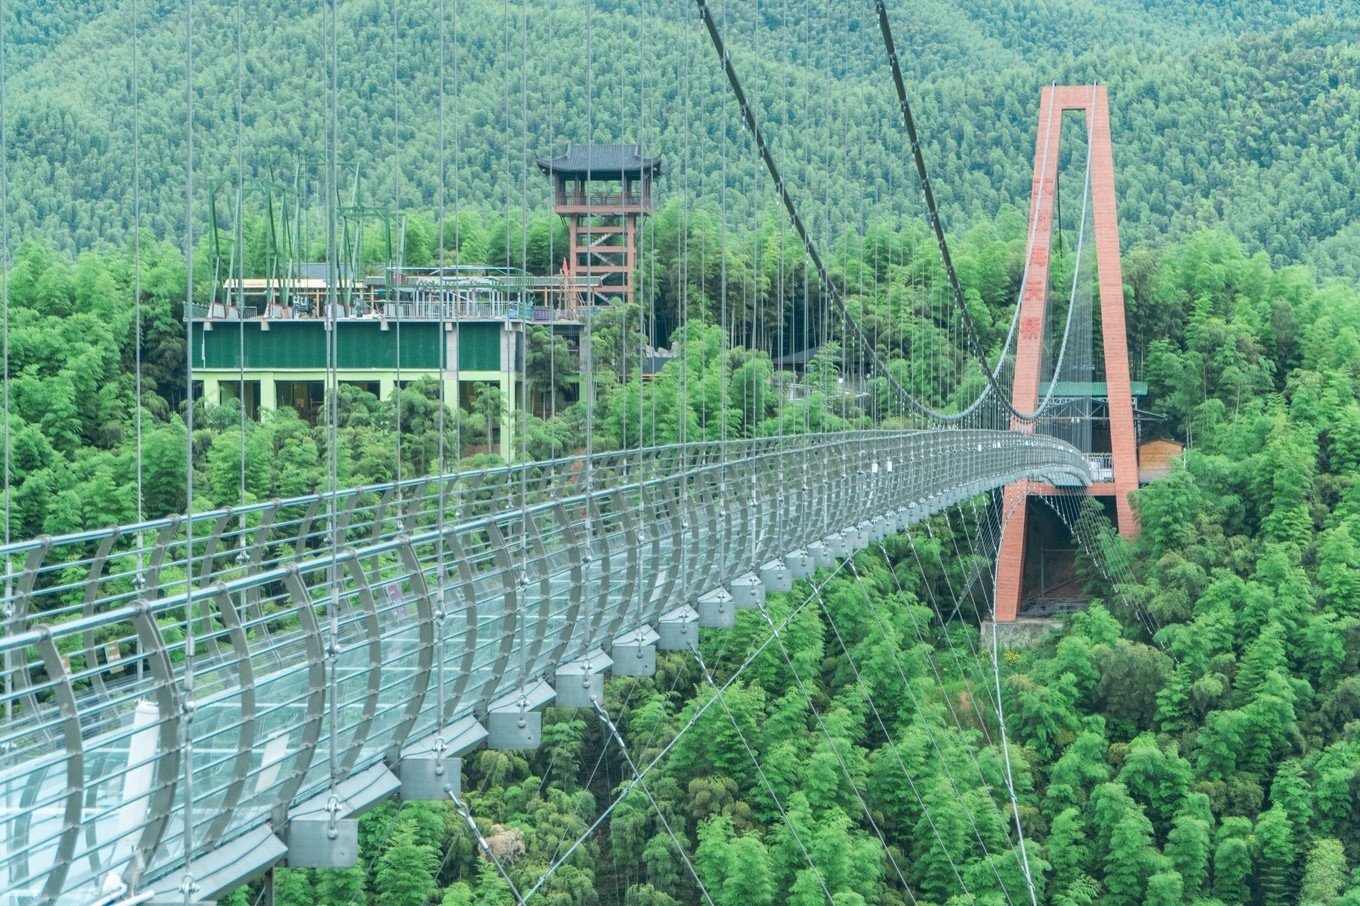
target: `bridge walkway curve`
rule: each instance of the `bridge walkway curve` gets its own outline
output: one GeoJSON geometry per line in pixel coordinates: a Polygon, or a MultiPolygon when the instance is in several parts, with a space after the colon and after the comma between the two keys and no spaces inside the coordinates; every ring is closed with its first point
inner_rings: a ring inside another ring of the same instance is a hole
{"type": "Polygon", "coordinates": [[[321,866],[352,860],[355,816],[388,796],[433,800],[459,791],[459,756],[479,746],[534,748],[545,706],[588,707],[608,672],[638,676],[653,671],[656,650],[693,648],[700,629],[731,626],[735,611],[958,501],[1024,478],[1068,486],[1089,484],[1089,467],[1081,452],[1058,440],[1013,431],[867,431],[668,446],[504,467],[350,490],[11,545],[6,601],[4,725],[0,735],[0,903],[90,902],[143,889],[179,903],[189,863],[195,901],[208,901],[275,863],[321,866]]]}

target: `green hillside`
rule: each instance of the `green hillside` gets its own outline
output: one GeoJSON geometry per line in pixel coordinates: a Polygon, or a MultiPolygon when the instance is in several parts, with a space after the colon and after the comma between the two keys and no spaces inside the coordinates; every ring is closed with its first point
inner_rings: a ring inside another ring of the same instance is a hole
{"type": "MultiPolygon", "coordinates": [[[[1220,223],[1279,262],[1313,260],[1324,273],[1360,273],[1357,214],[1350,201],[1360,193],[1359,3],[1139,2],[929,2],[897,6],[894,15],[945,214],[956,229],[1026,202],[1038,90],[1044,83],[1101,80],[1111,87],[1126,245],[1220,223]]],[[[587,5],[554,0],[528,8],[492,0],[446,0],[449,202],[484,209],[542,207],[547,186],[527,161],[570,140],[640,139],[672,161],[667,190],[718,199],[725,171],[732,208],[769,202],[767,181],[744,146],[735,110],[690,3],[677,0],[635,4],[606,0],[587,5]],[[590,68],[594,99],[586,110],[586,69],[590,68]]],[[[916,203],[871,3],[779,1],[717,9],[791,178],[823,230],[856,225],[865,212],[916,203]]],[[[76,248],[124,240],[132,213],[131,2],[49,4],[28,0],[17,9],[10,84],[15,215],[20,226],[76,248]]],[[[340,4],[340,167],[363,174],[368,200],[398,199],[403,208],[432,207],[438,194],[438,4],[343,0],[340,4]]],[[[325,3],[242,0],[244,147],[248,170],[320,173],[325,128],[325,3]]],[[[177,230],[183,212],[184,26],[182,6],[142,2],[141,74],[144,195],[149,225],[162,235],[177,230]]],[[[235,174],[235,4],[199,2],[196,9],[197,206],[206,213],[206,186],[235,174]]]]}
{"type": "MultiPolygon", "coordinates": [[[[1030,647],[986,646],[988,566],[1001,508],[978,496],[768,598],[776,645],[760,612],[743,610],[733,631],[705,634],[701,659],[663,652],[655,677],[611,677],[603,699],[619,737],[588,710],[551,709],[538,751],[477,750],[460,768],[474,836],[449,802],[384,802],[361,818],[358,865],[343,869],[286,868],[221,896],[231,906],[508,906],[516,901],[500,870],[535,903],[604,906],[716,906],[1022,906],[1360,906],[1360,204],[1360,0],[918,0],[893,12],[963,291],[985,348],[1001,347],[1026,268],[1025,217],[1039,87],[1099,79],[1112,88],[1130,354],[1149,433],[1189,442],[1172,473],[1136,494],[1141,535],[1124,542],[1082,509],[1074,574],[1093,604],[1030,647]],[[619,745],[641,764],[658,759],[644,796],[619,745]]],[[[381,399],[356,386],[340,390],[333,431],[285,408],[251,420],[235,399],[185,404],[184,109],[183,2],[139,0],[145,242],[132,254],[131,0],[9,2],[10,207],[18,225],[6,316],[9,531],[24,539],[314,492],[335,481],[350,486],[501,462],[488,450],[508,402],[493,383],[447,410],[434,380],[409,381],[381,399]]],[[[522,209],[529,261],[550,269],[563,241],[532,158],[572,140],[642,139],[670,167],[643,254],[654,298],[592,311],[590,358],[542,325],[528,330],[524,385],[551,406],[522,420],[526,457],[546,461],[583,448],[616,449],[884,426],[900,400],[880,374],[851,394],[864,352],[833,318],[792,399],[783,330],[827,308],[756,163],[689,0],[448,0],[448,202],[462,212],[444,238],[463,262],[518,257],[522,209]],[[678,355],[644,380],[644,312],[678,355]]],[[[983,385],[951,315],[868,0],[729,0],[717,13],[816,238],[864,229],[865,241],[826,250],[853,317],[888,361],[887,372],[933,406],[958,407],[983,385]]],[[[439,0],[340,0],[340,166],[363,175],[365,199],[412,210],[407,262],[437,260],[432,210],[439,196],[439,0]]],[[[325,2],[243,0],[243,155],[251,175],[301,172],[315,242],[325,121],[325,2]]],[[[196,216],[206,222],[211,185],[235,178],[235,2],[196,0],[196,216]]],[[[84,561],[59,563],[42,561],[53,620],[81,616],[84,561]]],[[[103,585],[130,602],[141,593],[129,569],[103,585]]],[[[116,790],[90,787],[86,808],[117,811],[116,790]]],[[[184,623],[166,612],[159,631],[173,645],[184,623]]],[[[267,621],[290,632],[298,618],[280,606],[267,621]]],[[[182,563],[166,563],[162,586],[185,581],[182,563]]],[[[199,254],[195,276],[205,294],[211,269],[199,254]]],[[[58,652],[78,666],[96,646],[58,652]]],[[[1063,181],[1082,163],[1068,144],[1063,181]]],[[[271,643],[256,619],[250,642],[271,643]]],[[[123,758],[91,745],[90,759],[123,758]]]]}

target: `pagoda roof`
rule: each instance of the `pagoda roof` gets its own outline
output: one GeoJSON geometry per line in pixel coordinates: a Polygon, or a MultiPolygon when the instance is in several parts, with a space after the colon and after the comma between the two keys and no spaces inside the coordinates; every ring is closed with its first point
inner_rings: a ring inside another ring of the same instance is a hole
{"type": "Polygon", "coordinates": [[[663,173],[661,157],[643,157],[640,144],[568,144],[563,154],[537,160],[538,166],[545,172],[584,176],[588,178],[615,178],[625,175],[641,175],[643,171],[651,171],[655,176],[663,173]]]}

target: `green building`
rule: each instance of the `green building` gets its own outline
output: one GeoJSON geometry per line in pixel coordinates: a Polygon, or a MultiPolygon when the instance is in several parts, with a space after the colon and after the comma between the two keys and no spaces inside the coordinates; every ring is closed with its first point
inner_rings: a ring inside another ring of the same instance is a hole
{"type": "Polygon", "coordinates": [[[504,402],[499,426],[490,426],[488,447],[510,459],[522,376],[524,339],[529,324],[538,323],[574,337],[580,326],[575,306],[582,293],[566,278],[535,278],[508,269],[447,267],[438,269],[393,269],[380,280],[368,280],[366,292],[333,293],[335,310],[328,315],[324,293],[280,290],[277,281],[252,280],[224,282],[222,296],[230,302],[215,302],[194,312],[192,329],[194,376],[202,381],[202,397],[208,405],[218,405],[244,391],[246,414],[258,419],[260,411],[289,406],[314,423],[323,409],[328,368],[327,341],[330,330],[336,330],[336,378],[340,383],[360,387],[386,400],[398,385],[425,378],[444,382],[445,399],[470,412],[482,387],[498,387],[504,402]]]}

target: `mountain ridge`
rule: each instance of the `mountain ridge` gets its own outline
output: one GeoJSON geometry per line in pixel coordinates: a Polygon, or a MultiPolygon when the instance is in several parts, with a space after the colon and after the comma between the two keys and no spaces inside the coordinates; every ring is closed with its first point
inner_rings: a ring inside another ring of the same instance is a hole
{"type": "MultiPolygon", "coordinates": [[[[1343,163],[1356,157],[1360,62],[1355,51],[1360,3],[1118,3],[990,4],[972,1],[955,6],[937,2],[892,11],[945,220],[957,231],[1027,201],[1038,89],[1051,81],[1080,84],[1096,78],[1110,86],[1125,245],[1221,224],[1280,263],[1305,259],[1326,273],[1360,274],[1360,257],[1346,248],[1360,225],[1343,200],[1360,194],[1360,175],[1343,163]],[[1281,134],[1261,128],[1264,123],[1295,123],[1281,134]]],[[[706,40],[682,0],[657,0],[640,8],[611,0],[593,4],[590,39],[594,63],[591,126],[585,121],[585,15],[579,5],[554,1],[533,13],[488,0],[447,3],[450,201],[488,213],[543,209],[548,188],[532,169],[532,159],[570,140],[641,140],[673,161],[667,191],[717,203],[727,173],[730,204],[761,211],[770,198],[768,182],[750,153],[706,40]],[[717,139],[725,130],[730,139],[724,167],[717,139]]],[[[800,197],[828,234],[901,207],[912,179],[871,6],[826,1],[791,9],[789,3],[714,6],[743,76],[800,197]]],[[[60,246],[83,248],[124,241],[131,219],[131,0],[76,5],[40,55],[34,39],[19,45],[10,85],[12,212],[21,234],[37,232],[60,246]]],[[[340,0],[341,170],[363,175],[365,198],[430,210],[437,199],[438,21],[432,8],[398,5],[397,116],[394,130],[390,6],[365,0],[340,0]]],[[[246,168],[257,177],[272,164],[317,173],[324,145],[324,4],[245,0],[244,109],[246,168]]],[[[141,3],[143,198],[146,224],[163,236],[181,230],[183,205],[183,19],[178,6],[141,3]]],[[[198,3],[196,14],[196,211],[206,218],[206,185],[235,177],[234,5],[198,3]]],[[[45,5],[29,0],[15,15],[27,22],[45,5]]]]}

